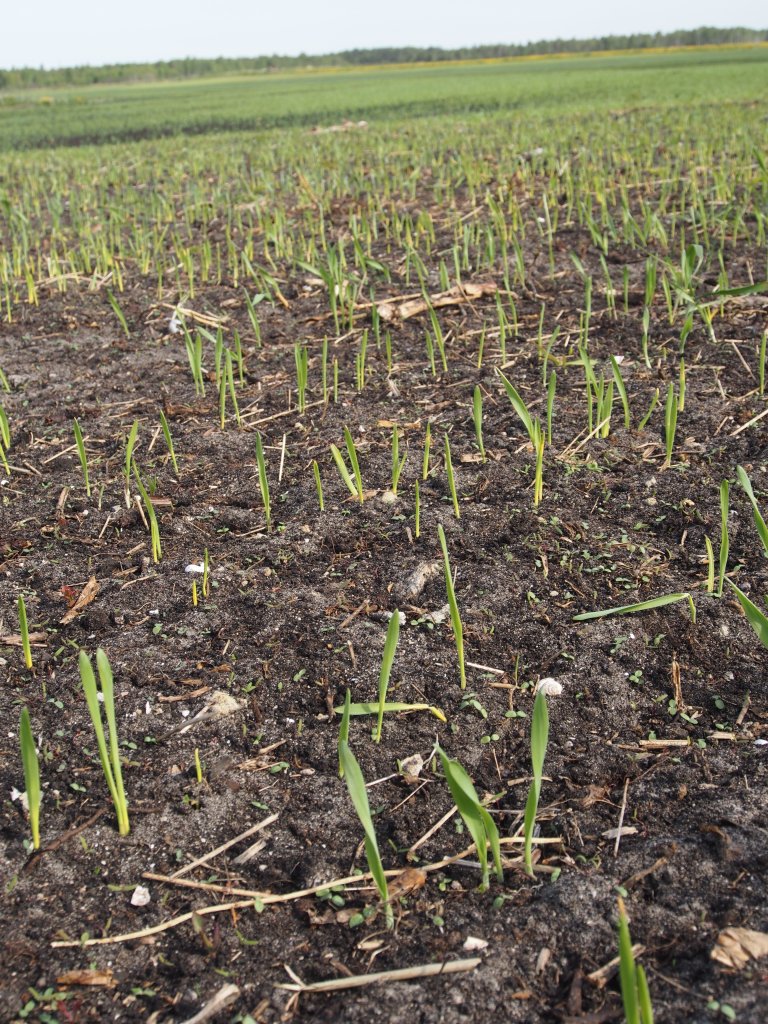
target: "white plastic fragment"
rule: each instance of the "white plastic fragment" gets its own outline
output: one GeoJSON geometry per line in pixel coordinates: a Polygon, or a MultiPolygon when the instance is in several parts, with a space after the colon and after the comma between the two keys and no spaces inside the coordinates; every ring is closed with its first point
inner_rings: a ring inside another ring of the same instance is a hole
{"type": "Polygon", "coordinates": [[[149,903],[151,899],[149,891],[145,886],[137,885],[132,894],[130,902],[132,906],[140,907],[145,906],[149,903]]]}
{"type": "Polygon", "coordinates": [[[468,952],[485,950],[488,946],[488,941],[474,936],[468,936],[462,945],[463,950],[468,952]]]}
{"type": "Polygon", "coordinates": [[[193,563],[186,565],[185,570],[186,573],[199,574],[203,574],[205,570],[204,563],[193,563]]]}

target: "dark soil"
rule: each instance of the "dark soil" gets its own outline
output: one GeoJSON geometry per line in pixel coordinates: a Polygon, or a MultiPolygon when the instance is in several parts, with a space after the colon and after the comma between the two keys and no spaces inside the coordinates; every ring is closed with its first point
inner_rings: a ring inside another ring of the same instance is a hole
{"type": "MultiPolygon", "coordinates": [[[[256,347],[239,289],[212,288],[186,305],[242,335],[247,380],[238,393],[243,430],[229,410],[221,430],[211,347],[206,341],[207,394],[196,398],[182,336],[168,331],[176,294],[158,303],[150,282],[130,281],[120,299],[131,333],[126,340],[103,292],[52,293],[0,332],[0,361],[12,391],[1,396],[14,435],[0,505],[0,635],[18,634],[17,599],[23,594],[35,643],[30,673],[17,646],[0,647],[3,689],[0,830],[3,881],[0,1018],[11,1021],[185,1021],[230,982],[240,996],[218,1019],[423,1022],[622,1020],[618,982],[587,979],[616,955],[617,893],[623,893],[660,1022],[725,1020],[714,999],[743,1024],[765,1020],[765,961],[732,973],[709,958],[719,932],[730,925],[767,931],[766,838],[766,655],[735,600],[706,593],[705,534],[719,553],[719,483],[744,465],[765,508],[766,419],[735,433],[766,406],[756,392],[756,350],[766,317],[759,297],[729,304],[715,322],[717,345],[697,326],[687,341],[687,404],[680,414],[672,466],[664,471],[663,400],[677,373],[677,339],[660,314],[652,324],[652,370],[640,360],[638,308],[610,315],[597,292],[589,350],[609,380],[609,354],[622,354],[633,425],[626,430],[617,398],[609,437],[585,441],[586,397],[575,342],[584,287],[563,252],[560,274],[517,296],[519,334],[508,339],[506,373],[538,416],[545,411],[537,338],[540,303],[562,314],[550,364],[558,373],[552,445],[545,455],[543,502],[533,507],[533,451],[496,375],[498,343],[489,335],[483,368],[476,368],[479,331],[497,320],[493,296],[440,311],[449,369],[433,377],[425,353],[426,316],[392,326],[392,373],[371,331],[366,387],[355,390],[355,355],[371,314],[362,309],[355,333],[334,341],[324,293],[310,282],[284,282],[288,306],[261,304],[263,345],[256,347]],[[388,699],[436,705],[447,723],[425,712],[386,716],[381,744],[371,742],[370,719],[353,719],[350,740],[367,781],[385,867],[429,866],[466,851],[470,840],[454,814],[408,857],[407,851],[450,811],[453,801],[432,753],[436,737],[488,796],[502,837],[519,836],[530,777],[529,728],[535,682],[552,675],[564,692],[550,701],[551,732],[539,813],[541,844],[535,881],[524,874],[516,849],[506,844],[504,881],[481,894],[475,853],[427,874],[425,883],[396,901],[396,930],[387,933],[374,889],[360,888],[257,905],[227,889],[290,895],[367,869],[360,826],[337,767],[338,707],[348,686],[355,701],[375,700],[388,612],[405,612],[388,699]],[[106,650],[114,670],[131,833],[119,837],[79,679],[78,651],[106,650]],[[297,997],[282,989],[291,968],[305,983],[473,957],[482,959],[475,971],[297,997]],[[25,789],[16,734],[24,704],[39,738],[44,789],[41,851],[31,855],[27,820],[11,789],[25,789]],[[135,502],[126,509],[123,475],[125,437],[138,417],[137,465],[154,491],[163,555],[152,563],[149,535],[135,502]],[[467,689],[461,692],[451,623],[428,618],[446,604],[437,523],[446,531],[470,663],[467,689]],[[690,622],[685,602],[637,615],[575,623],[573,615],[684,590],[694,593],[698,621],[690,622]],[[359,447],[366,501],[351,501],[329,454],[347,425],[359,447]],[[217,888],[187,888],[144,878],[145,872],[169,876],[272,815],[273,824],[182,876],[217,888]],[[323,405],[319,355],[325,334],[340,368],[339,402],[323,405]],[[267,533],[255,462],[256,428],[265,438],[274,527],[267,533]],[[308,410],[296,412],[294,342],[310,345],[308,410]],[[395,501],[389,500],[392,422],[400,425],[408,457],[395,501]],[[414,495],[428,419],[432,422],[431,476],[421,486],[421,534],[415,537],[414,495]],[[193,608],[189,566],[208,549],[211,593],[193,608]],[[136,939],[119,938],[236,899],[243,905],[136,939]],[[485,463],[477,461],[471,395],[479,382],[484,394],[485,463]],[[444,431],[449,432],[462,512],[455,518],[442,459],[444,431]],[[71,431],[76,416],[86,437],[93,493],[87,498],[71,431]],[[60,620],[92,576],[99,593],[70,623],[60,620]],[[235,700],[228,715],[194,720],[218,691],[235,700]],[[181,471],[175,475],[159,425],[160,409],[167,414],[181,471]],[[397,761],[418,753],[427,761],[417,781],[398,774],[397,761]],[[658,387],[661,403],[643,432],[636,428],[658,387]],[[70,971],[95,971],[93,986],[65,984],[70,971]],[[436,566],[417,593],[408,589],[418,567],[436,566]],[[322,473],[326,511],[319,512],[312,460],[322,473]],[[244,865],[234,859],[261,836],[264,847],[244,865]],[[135,886],[147,885],[150,903],[132,906],[135,886]],[[488,943],[478,954],[464,946],[471,937],[488,943]]],[[[768,577],[746,496],[732,485],[728,572],[760,603],[768,577]]],[[[380,298],[412,291],[401,282],[377,289],[380,298]]]]}

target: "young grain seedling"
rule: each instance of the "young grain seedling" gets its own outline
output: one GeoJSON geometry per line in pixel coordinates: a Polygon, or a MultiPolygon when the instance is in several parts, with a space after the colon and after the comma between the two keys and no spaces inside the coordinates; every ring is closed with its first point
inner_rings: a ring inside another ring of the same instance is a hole
{"type": "Polygon", "coordinates": [[[503,881],[503,872],[501,862],[499,834],[495,823],[487,810],[483,805],[470,778],[461,764],[456,760],[452,759],[438,746],[437,748],[447,783],[454,801],[476,847],[481,870],[481,891],[485,891],[489,885],[488,849],[490,845],[496,876],[499,881],[503,881]]]}
{"type": "Polygon", "coordinates": [[[414,484],[414,534],[416,539],[418,539],[420,535],[420,489],[419,482],[417,479],[414,484]]]}
{"type": "Polygon", "coordinates": [[[86,496],[91,497],[91,489],[89,477],[86,452],[82,432],[78,421],[75,417],[73,421],[73,430],[79,458],[86,488],[86,496]]]}
{"type": "Polygon", "coordinates": [[[719,568],[717,596],[722,598],[725,575],[729,553],[728,515],[729,511],[729,482],[727,479],[722,481],[720,488],[721,536],[720,541],[719,560],[718,564],[719,568]]]}
{"type": "Polygon", "coordinates": [[[11,436],[9,420],[5,411],[2,405],[0,405],[0,461],[2,462],[5,472],[10,475],[10,469],[5,452],[10,449],[11,443],[11,436]]]}
{"type": "Polygon", "coordinates": [[[548,690],[548,685],[553,686],[552,693],[557,692],[554,687],[558,687],[554,680],[542,680],[539,685],[534,703],[531,730],[531,756],[533,776],[526,803],[524,821],[524,859],[526,871],[530,877],[534,876],[532,861],[532,846],[536,815],[539,801],[545,756],[548,742],[549,724],[548,710],[546,698],[548,690]]]}
{"type": "Polygon", "coordinates": [[[23,766],[30,827],[34,849],[40,849],[40,836],[39,832],[41,797],[39,765],[38,757],[30,722],[29,712],[26,706],[21,712],[19,732],[20,747],[23,766]]]}
{"type": "Polygon", "coordinates": [[[672,454],[674,443],[677,422],[678,408],[678,400],[675,393],[674,383],[670,383],[665,407],[664,430],[665,447],[666,457],[661,469],[667,469],[671,467],[672,461],[672,454]]]}
{"type": "Polygon", "coordinates": [[[747,618],[761,643],[763,647],[768,648],[768,617],[734,584],[730,580],[726,580],[735,594],[747,618]]]}
{"type": "Polygon", "coordinates": [[[426,426],[424,446],[422,462],[422,480],[425,481],[428,479],[430,471],[431,432],[431,421],[428,421],[426,426]]]}
{"type": "Polygon", "coordinates": [[[737,466],[737,477],[742,488],[746,494],[752,507],[753,513],[753,519],[764,550],[764,554],[768,555],[768,528],[759,510],[749,477],[741,465],[737,466]]]}
{"type": "Polygon", "coordinates": [[[92,665],[89,656],[81,649],[79,657],[79,665],[82,684],[95,733],[102,767],[116,813],[120,835],[127,835],[130,830],[126,798],[123,783],[114,702],[114,686],[111,666],[105,653],[100,647],[96,653],[96,661],[101,689],[109,739],[109,748],[106,740],[97,688],[92,665]]]}
{"type": "Polygon", "coordinates": [[[628,605],[615,607],[591,612],[583,613],[574,616],[574,621],[586,621],[614,615],[632,614],[661,607],[681,601],[687,601],[691,622],[696,623],[696,609],[691,594],[687,592],[669,594],[628,605]]]}
{"type": "Polygon", "coordinates": [[[133,455],[138,433],[138,419],[135,419],[133,423],[126,442],[124,465],[124,488],[126,507],[130,508],[131,501],[130,492],[130,482],[132,470],[133,455]]]}
{"type": "Polygon", "coordinates": [[[482,393],[478,384],[474,389],[473,398],[473,419],[477,444],[483,464],[487,461],[483,440],[483,408],[482,393]]]}
{"type": "Polygon", "coordinates": [[[168,422],[162,409],[160,412],[160,423],[176,476],[179,477],[179,469],[175,453],[173,440],[168,422]]]}
{"type": "Polygon", "coordinates": [[[644,969],[641,965],[635,963],[633,948],[623,899],[619,896],[618,901],[619,918],[618,922],[619,968],[620,984],[625,1015],[626,1024],[653,1024],[653,1012],[650,994],[644,969]]]}
{"type": "Polygon", "coordinates": [[[267,531],[271,533],[271,512],[270,497],[261,435],[257,430],[256,437],[256,456],[259,480],[259,485],[266,519],[267,531]]]}
{"type": "Polygon", "coordinates": [[[28,627],[28,623],[24,598],[20,595],[18,599],[17,606],[20,634],[25,666],[28,671],[31,671],[33,666],[28,627]]]}
{"type": "Polygon", "coordinates": [[[399,446],[398,427],[395,425],[392,432],[392,470],[391,489],[393,494],[397,495],[399,480],[403,469],[407,459],[407,450],[403,455],[401,460],[399,456],[399,446]]]}
{"type": "Polygon", "coordinates": [[[452,626],[457,650],[460,678],[460,685],[462,690],[466,688],[466,679],[463,630],[461,619],[456,599],[446,540],[442,525],[438,525],[438,534],[443,555],[446,590],[452,626]]]}
{"type": "Polygon", "coordinates": [[[380,855],[368,799],[365,781],[358,763],[348,744],[349,693],[347,690],[347,699],[345,703],[346,737],[341,729],[338,743],[340,770],[346,782],[353,805],[364,831],[366,860],[384,906],[386,927],[390,929],[394,927],[394,916],[390,901],[387,881],[380,855]]]}
{"type": "Polygon", "coordinates": [[[617,359],[611,354],[610,359],[612,371],[617,390],[619,394],[624,413],[624,423],[625,429],[629,429],[631,424],[630,412],[628,398],[624,381],[622,377],[617,359]]]}
{"type": "Polygon", "coordinates": [[[380,743],[386,697],[395,653],[399,637],[400,621],[400,612],[396,609],[391,616],[387,633],[379,679],[378,690],[378,708],[377,723],[374,738],[376,743],[380,743]]]}
{"type": "Polygon", "coordinates": [[[317,460],[313,460],[312,465],[320,512],[324,512],[324,499],[322,483],[319,466],[317,460]]]}
{"type": "Polygon", "coordinates": [[[344,427],[345,442],[354,478],[350,474],[340,450],[333,444],[331,444],[331,451],[340,476],[352,495],[358,498],[362,504],[364,495],[358,457],[353,438],[348,428],[344,427]]]}
{"type": "Polygon", "coordinates": [[[306,392],[308,376],[308,346],[297,343],[294,347],[294,353],[296,370],[297,388],[297,397],[298,413],[303,414],[306,407],[306,392]]]}
{"type": "Polygon", "coordinates": [[[536,448],[536,441],[533,421],[525,403],[515,388],[502,372],[498,369],[498,373],[508,397],[514,409],[524,426],[532,445],[536,448]]]}
{"type": "Polygon", "coordinates": [[[134,474],[139,491],[144,504],[149,522],[152,556],[153,561],[156,565],[161,559],[162,555],[159,528],[155,511],[154,506],[144,485],[139,470],[138,465],[134,462],[133,464],[134,474]]]}
{"type": "Polygon", "coordinates": [[[449,438],[446,431],[444,439],[445,467],[448,481],[449,489],[451,495],[455,517],[459,519],[461,514],[458,499],[452,462],[449,438]]]}

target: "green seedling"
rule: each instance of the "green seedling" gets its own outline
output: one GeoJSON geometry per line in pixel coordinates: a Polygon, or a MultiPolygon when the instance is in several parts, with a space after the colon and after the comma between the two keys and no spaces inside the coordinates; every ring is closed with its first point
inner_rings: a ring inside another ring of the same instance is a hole
{"type": "Polygon", "coordinates": [[[481,870],[481,891],[485,891],[489,885],[488,847],[491,849],[496,875],[499,881],[503,881],[503,872],[501,862],[499,832],[491,816],[481,801],[470,778],[461,764],[457,760],[451,759],[438,745],[437,750],[440,756],[444,774],[454,801],[476,847],[481,870]]]}
{"type": "Polygon", "coordinates": [[[446,540],[442,525],[438,525],[438,534],[443,555],[446,590],[451,620],[457,651],[460,679],[460,686],[462,690],[466,688],[466,678],[463,629],[455,593],[446,540]]]}
{"type": "Polygon", "coordinates": [[[258,470],[259,484],[266,520],[267,531],[271,532],[271,510],[269,489],[261,435],[257,430],[256,437],[256,458],[258,470]]]}
{"type": "Polygon", "coordinates": [[[536,447],[534,424],[527,407],[525,403],[515,388],[502,372],[498,369],[498,373],[508,397],[514,409],[524,426],[532,445],[536,447]]]}
{"type": "Polygon", "coordinates": [[[630,409],[625,384],[619,366],[618,362],[615,357],[611,354],[610,359],[613,376],[622,405],[624,413],[624,423],[625,429],[629,429],[631,424],[630,409]]]}
{"type": "Polygon", "coordinates": [[[146,511],[150,531],[152,558],[156,565],[161,560],[162,554],[158,521],[152,501],[142,481],[138,466],[134,461],[133,466],[135,479],[146,511]]]}
{"type": "Polygon", "coordinates": [[[262,301],[266,297],[262,294],[256,294],[252,300],[246,288],[244,290],[245,302],[248,315],[253,331],[256,344],[260,349],[262,343],[260,323],[257,316],[255,308],[256,304],[262,301]]]}
{"type": "Polygon", "coordinates": [[[33,667],[31,648],[25,602],[21,594],[18,599],[17,606],[20,634],[25,665],[26,669],[31,671],[33,667]]]}
{"type": "Polygon", "coordinates": [[[407,458],[407,451],[403,453],[402,460],[399,455],[399,445],[398,428],[394,425],[392,435],[392,472],[391,489],[393,494],[397,495],[399,480],[405,465],[407,458]]]}
{"type": "Polygon", "coordinates": [[[236,392],[233,366],[232,353],[227,349],[225,353],[225,373],[227,389],[229,393],[235,413],[235,417],[238,427],[242,427],[242,422],[236,392]]]}
{"type": "Polygon", "coordinates": [[[535,456],[534,487],[534,505],[538,506],[543,497],[543,463],[545,444],[546,438],[539,419],[537,418],[533,423],[533,444],[535,456]]]}
{"type": "Polygon", "coordinates": [[[41,792],[38,756],[31,727],[29,712],[26,706],[21,712],[19,732],[20,747],[23,767],[28,808],[30,828],[32,835],[33,848],[37,850],[40,846],[40,835],[39,828],[40,820],[41,792]]]}
{"type": "Polygon", "coordinates": [[[431,436],[431,423],[429,420],[426,427],[422,465],[422,480],[425,481],[429,478],[430,464],[431,436]]]}
{"type": "MultiPolygon", "coordinates": [[[[345,700],[341,709],[334,709],[338,714],[340,710],[342,715],[339,732],[338,742],[339,764],[339,777],[344,778],[344,767],[341,757],[341,748],[342,744],[348,744],[349,740],[349,722],[352,711],[351,697],[350,690],[346,689],[345,700]]],[[[367,705],[374,709],[370,713],[377,713],[379,705],[375,705],[367,705]]]]}
{"type": "Polygon", "coordinates": [[[202,596],[207,599],[210,595],[210,560],[208,548],[204,548],[203,569],[203,573],[201,585],[202,596]]]}
{"type": "Polygon", "coordinates": [[[294,347],[294,353],[296,370],[297,388],[297,400],[298,410],[300,414],[304,413],[306,406],[306,392],[308,376],[308,349],[306,345],[302,345],[297,343],[294,347]]]}
{"type": "Polygon", "coordinates": [[[687,592],[669,594],[628,605],[584,613],[574,616],[574,621],[586,621],[614,615],[632,614],[654,609],[681,601],[687,601],[691,620],[694,624],[696,620],[696,610],[691,594],[687,592]]]}
{"type": "Polygon", "coordinates": [[[345,444],[352,469],[352,475],[348,470],[342,454],[336,446],[331,444],[331,451],[340,476],[352,495],[358,498],[362,504],[364,495],[358,457],[353,438],[348,428],[344,427],[345,444]]]}
{"type": "Polygon", "coordinates": [[[124,482],[126,507],[130,508],[131,501],[130,492],[130,484],[132,469],[133,455],[138,433],[138,419],[135,419],[133,423],[127,439],[126,444],[124,463],[124,482]]]}
{"type": "MultiPolygon", "coordinates": [[[[444,724],[447,720],[444,712],[439,708],[425,703],[387,702],[383,704],[384,713],[407,713],[421,711],[427,711],[444,724]]],[[[348,716],[355,717],[378,715],[380,706],[379,701],[367,702],[350,703],[348,716]]],[[[335,713],[345,713],[346,704],[334,708],[335,713]]]]}
{"type": "Polygon", "coordinates": [[[734,584],[729,579],[727,581],[738,600],[746,616],[763,647],[768,648],[768,617],[734,584]]]}
{"type": "Polygon", "coordinates": [[[759,510],[750,479],[741,465],[737,466],[737,478],[749,501],[752,507],[754,522],[763,547],[764,552],[768,557],[768,528],[759,510]]]}
{"type": "Polygon", "coordinates": [[[673,382],[669,386],[665,407],[664,428],[665,449],[666,455],[662,468],[667,469],[671,467],[672,459],[672,454],[676,430],[678,412],[679,406],[673,382]]]}
{"type": "Polygon", "coordinates": [[[317,460],[313,460],[312,465],[320,512],[324,512],[324,497],[321,476],[319,466],[317,460]]]}
{"type": "Polygon", "coordinates": [[[540,796],[543,768],[548,743],[549,725],[548,709],[545,690],[539,686],[534,703],[531,727],[531,756],[533,776],[526,803],[524,819],[524,855],[525,869],[529,876],[534,877],[532,861],[532,846],[536,815],[540,796]]]}
{"type": "Polygon", "coordinates": [[[546,432],[547,440],[547,444],[551,446],[552,442],[552,428],[554,405],[556,392],[557,380],[556,370],[552,370],[550,374],[547,386],[547,394],[546,417],[547,428],[546,432]]]}
{"type": "Polygon", "coordinates": [[[678,388],[678,412],[683,412],[685,407],[686,383],[686,372],[685,359],[681,356],[679,365],[678,388]]]}
{"type": "Polygon", "coordinates": [[[619,917],[618,922],[619,974],[626,1024],[653,1024],[653,1014],[650,994],[644,969],[641,965],[635,963],[634,953],[623,899],[619,896],[618,901],[619,917]]]}
{"type": "Polygon", "coordinates": [[[119,322],[125,334],[126,338],[130,338],[130,333],[125,316],[119,304],[112,291],[108,289],[107,292],[107,296],[109,303],[119,322]]]}
{"type": "Polygon", "coordinates": [[[483,464],[487,461],[485,449],[483,441],[483,408],[482,393],[479,386],[475,386],[473,396],[473,420],[477,444],[483,464]]]}
{"type": "Polygon", "coordinates": [[[718,566],[719,570],[717,596],[722,598],[726,570],[729,553],[728,515],[729,511],[729,480],[723,480],[720,487],[721,534],[718,566]]]}
{"type": "Polygon", "coordinates": [[[160,414],[160,422],[162,431],[164,436],[176,477],[179,477],[179,469],[175,452],[174,445],[169,425],[164,413],[161,409],[160,414]]]}
{"type": "Polygon", "coordinates": [[[73,430],[77,449],[85,484],[87,497],[91,497],[91,489],[88,470],[87,457],[82,432],[78,421],[75,417],[73,421],[73,430]]]}
{"type": "Polygon", "coordinates": [[[653,395],[648,409],[645,415],[638,424],[638,431],[642,431],[649,421],[658,403],[660,394],[658,388],[656,388],[653,395]]]}
{"type": "Polygon", "coordinates": [[[109,739],[109,748],[105,735],[99,698],[91,660],[85,651],[80,650],[79,665],[82,684],[95,733],[102,767],[107,785],[116,813],[120,835],[127,835],[130,830],[126,797],[123,784],[114,701],[114,686],[111,666],[105,653],[100,647],[96,653],[96,661],[101,689],[109,739]]]}
{"type": "Polygon", "coordinates": [[[708,593],[713,594],[715,589],[715,563],[713,546],[709,537],[705,535],[704,539],[707,561],[707,579],[706,588],[708,593]]]}
{"type": "Polygon", "coordinates": [[[366,857],[370,871],[384,906],[386,927],[391,930],[394,926],[394,916],[390,901],[387,881],[380,855],[368,799],[365,781],[358,763],[349,746],[347,739],[343,739],[340,733],[339,744],[339,756],[340,766],[354,807],[364,831],[366,857]]]}
{"type": "Polygon", "coordinates": [[[447,432],[444,437],[445,468],[455,516],[457,519],[461,516],[451,455],[450,441],[447,432]]]}
{"type": "Polygon", "coordinates": [[[10,474],[10,468],[7,461],[6,452],[10,449],[11,443],[11,436],[9,420],[5,411],[2,405],[0,405],[0,458],[6,473],[10,474]]]}
{"type": "Polygon", "coordinates": [[[758,389],[760,397],[763,397],[765,393],[765,385],[766,351],[768,344],[768,330],[762,334],[759,352],[758,363],[758,376],[759,384],[758,389]]]}
{"type": "Polygon", "coordinates": [[[386,638],[378,686],[378,716],[374,739],[376,743],[380,742],[386,698],[395,653],[399,637],[400,621],[400,612],[396,609],[391,615],[386,638]]]}
{"type": "Polygon", "coordinates": [[[415,508],[414,515],[414,530],[415,538],[418,539],[420,535],[420,489],[419,482],[417,479],[414,484],[414,504],[415,508]]]}

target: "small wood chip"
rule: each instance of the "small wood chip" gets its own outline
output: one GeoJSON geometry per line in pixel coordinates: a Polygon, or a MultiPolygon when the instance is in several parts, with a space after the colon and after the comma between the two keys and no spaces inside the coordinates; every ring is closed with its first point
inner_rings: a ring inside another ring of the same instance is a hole
{"type": "Polygon", "coordinates": [[[734,927],[723,930],[719,934],[711,954],[711,958],[727,967],[737,970],[741,970],[749,963],[750,959],[757,959],[768,955],[768,933],[761,932],[743,928],[734,927]]]}

